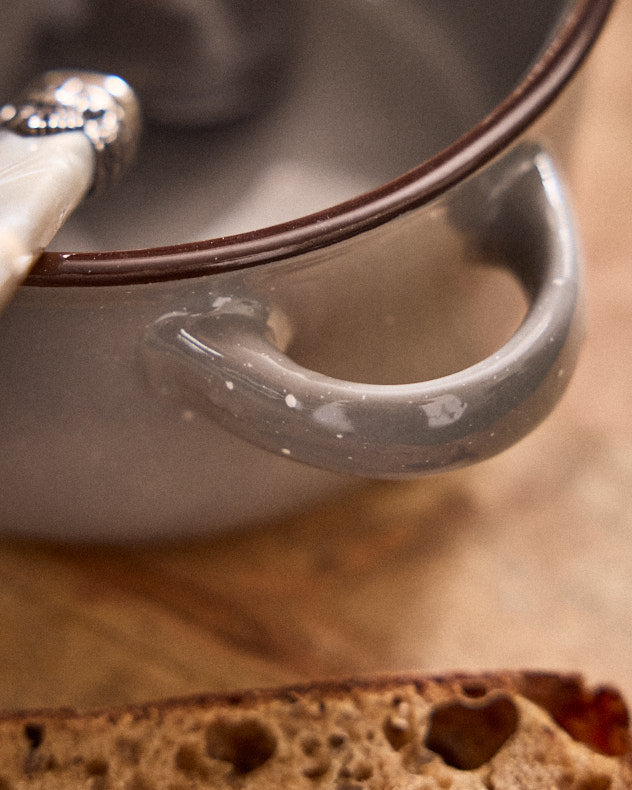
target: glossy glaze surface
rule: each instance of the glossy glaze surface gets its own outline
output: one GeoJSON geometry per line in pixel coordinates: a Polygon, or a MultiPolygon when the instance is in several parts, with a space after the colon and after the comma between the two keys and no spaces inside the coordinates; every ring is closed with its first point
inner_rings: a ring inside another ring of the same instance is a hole
{"type": "MultiPolygon", "coordinates": [[[[219,291],[205,313],[173,312],[159,319],[149,330],[144,352],[156,392],[172,391],[185,402],[197,404],[219,424],[243,438],[284,456],[335,471],[374,477],[413,477],[477,462],[506,448],[531,430],[546,415],[563,390],[574,367],[581,326],[579,254],[574,241],[574,230],[558,176],[548,154],[527,144],[501,160],[484,176],[495,184],[486,209],[487,225],[478,228],[479,244],[490,250],[502,250],[533,300],[526,317],[512,338],[490,357],[450,375],[411,384],[363,384],[320,374],[297,364],[282,351],[277,325],[281,321],[273,292],[262,305],[246,287],[237,292],[219,291]]],[[[475,183],[468,183],[459,196],[463,205],[468,199],[484,199],[475,183]]]]}
{"type": "MultiPolygon", "coordinates": [[[[378,395],[386,420],[353,412],[352,420],[368,423],[369,440],[387,465],[356,468],[345,464],[365,440],[330,432],[327,464],[320,453],[321,434],[302,459],[339,470],[392,476],[398,449],[421,431],[421,444],[432,449],[435,469],[477,459],[514,441],[547,414],[566,383],[577,351],[579,272],[574,233],[554,169],[539,166],[562,153],[568,140],[571,96],[567,94],[533,127],[507,147],[503,157],[439,195],[426,191],[416,209],[420,184],[445,183],[490,156],[492,148],[470,160],[471,144],[450,149],[466,170],[440,156],[433,177],[425,166],[364,198],[276,229],[192,245],[178,252],[178,261],[199,275],[198,262],[215,275],[165,279],[163,266],[173,251],[46,258],[36,276],[82,287],[25,287],[0,320],[0,393],[7,426],[1,472],[6,489],[0,520],[6,531],[68,538],[118,540],[212,531],[251,523],[302,507],[349,484],[348,477],[294,463],[288,440],[276,446],[277,456],[249,444],[221,427],[258,441],[266,430],[258,410],[254,421],[235,428],[231,405],[238,403],[237,381],[220,368],[223,400],[208,410],[209,390],[200,393],[198,384],[216,372],[191,360],[185,376],[173,368],[168,342],[148,366],[147,336],[175,313],[187,315],[180,327],[201,329],[217,301],[247,296],[275,316],[278,348],[286,349],[273,376],[278,408],[266,417],[273,426],[262,443],[267,448],[273,430],[304,430],[285,421],[296,418],[299,403],[319,396],[323,373],[340,379],[345,392],[360,380],[351,399],[356,405],[369,390],[378,395]],[[532,304],[523,324],[524,301],[480,285],[496,263],[517,274],[532,304]],[[390,401],[407,411],[401,397],[411,382],[423,382],[414,431],[390,420],[390,401]],[[515,373],[492,408],[486,402],[497,352],[515,373]],[[523,172],[530,186],[513,194],[499,173],[527,150],[523,172]],[[307,376],[316,390],[300,391],[283,383],[285,376],[307,376]],[[473,434],[458,434],[475,399],[473,434]],[[156,265],[152,282],[136,283],[146,264],[156,265]],[[469,371],[486,383],[467,391],[469,371]],[[477,452],[468,458],[462,444],[475,441],[477,452]],[[469,312],[471,324],[461,325],[458,317],[469,312]],[[78,281],[72,271],[77,264],[84,268],[78,281]],[[318,224],[319,244],[310,235],[318,224]]],[[[566,4],[569,39],[554,38],[565,52],[576,51],[567,76],[582,58],[596,31],[594,20],[579,31],[582,14],[604,12],[604,2],[566,4]]],[[[427,122],[434,142],[452,133],[458,86],[427,122]]],[[[408,128],[410,107],[394,98],[385,115],[396,128],[408,128]]],[[[390,138],[384,137],[372,163],[393,164],[390,138]]],[[[264,354],[277,354],[259,330],[246,332],[264,354]]],[[[500,146],[509,138],[490,121],[485,127],[500,146]]],[[[489,109],[488,101],[471,93],[481,118],[489,109]]],[[[533,94],[523,87],[521,96],[534,113],[533,94]]],[[[530,42],[534,57],[545,44],[540,37],[530,42]]],[[[252,364],[233,346],[220,349],[252,364]]],[[[421,455],[403,472],[419,471],[421,455]]],[[[205,328],[199,340],[213,349],[205,328]]],[[[413,123],[409,152],[417,145],[413,123]]],[[[527,64],[516,63],[516,81],[527,64]]],[[[224,326],[234,332],[234,316],[224,326]]],[[[482,141],[480,126],[472,144],[482,141]]],[[[251,408],[248,399],[237,410],[251,408]]]]}

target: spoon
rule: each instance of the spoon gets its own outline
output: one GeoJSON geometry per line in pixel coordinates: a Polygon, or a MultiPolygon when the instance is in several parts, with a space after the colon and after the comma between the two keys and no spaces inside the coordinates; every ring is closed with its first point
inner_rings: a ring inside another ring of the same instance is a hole
{"type": "Polygon", "coordinates": [[[0,270],[0,311],[6,306],[34,262],[56,233],[67,217],[88,192],[102,189],[118,179],[133,156],[140,130],[140,118],[137,100],[130,86],[119,77],[92,72],[49,71],[29,86],[17,101],[0,107],[0,270]]]}

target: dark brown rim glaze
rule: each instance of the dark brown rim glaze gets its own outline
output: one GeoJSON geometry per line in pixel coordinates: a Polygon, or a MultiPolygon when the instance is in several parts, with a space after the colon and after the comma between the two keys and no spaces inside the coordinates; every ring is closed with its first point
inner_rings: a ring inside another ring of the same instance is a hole
{"type": "Polygon", "coordinates": [[[378,188],[325,210],[285,223],[243,234],[166,247],[90,253],[47,252],[42,255],[26,281],[30,285],[52,285],[85,286],[145,283],[200,276],[240,269],[280,260],[329,245],[381,224],[398,215],[431,200],[491,159],[514,139],[549,106],[578,68],[591,48],[615,0],[578,0],[568,13],[546,49],[517,88],[484,119],[454,143],[419,166],[378,188]]]}

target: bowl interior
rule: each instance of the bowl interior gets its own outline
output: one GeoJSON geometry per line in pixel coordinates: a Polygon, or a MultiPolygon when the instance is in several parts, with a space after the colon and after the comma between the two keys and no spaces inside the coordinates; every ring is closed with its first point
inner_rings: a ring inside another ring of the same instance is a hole
{"type": "Polygon", "coordinates": [[[55,239],[52,249],[81,251],[157,247],[231,235],[285,222],[338,204],[392,180],[442,150],[488,114],[515,86],[542,49],[568,3],[561,0],[536,0],[528,4],[494,0],[474,4],[465,0],[392,0],[383,3],[372,0],[318,0],[296,0],[296,12],[288,29],[288,55],[267,82],[268,96],[250,116],[219,125],[186,127],[148,123],[137,162],[119,187],[87,200],[55,239]]]}

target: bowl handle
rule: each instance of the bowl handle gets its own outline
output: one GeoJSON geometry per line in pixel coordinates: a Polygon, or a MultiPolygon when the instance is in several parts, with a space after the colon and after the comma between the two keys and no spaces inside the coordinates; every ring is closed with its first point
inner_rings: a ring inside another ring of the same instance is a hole
{"type": "Polygon", "coordinates": [[[511,339],[490,357],[457,373],[415,384],[387,385],[364,384],[331,378],[298,365],[281,350],[275,338],[273,307],[242,292],[216,296],[208,312],[201,313],[173,312],[162,317],[149,328],[144,347],[147,370],[154,387],[205,411],[215,422],[252,443],[292,459],[329,470],[377,478],[414,477],[476,462],[505,449],[527,434],[549,413],[565,388],[574,367],[583,331],[579,254],[570,212],[551,158],[539,148],[525,144],[465,184],[450,208],[465,232],[476,233],[479,241],[503,256],[522,281],[532,300],[525,318],[511,339]],[[472,191],[486,194],[483,203],[472,191]],[[475,218],[471,206],[480,208],[475,218]]]}

